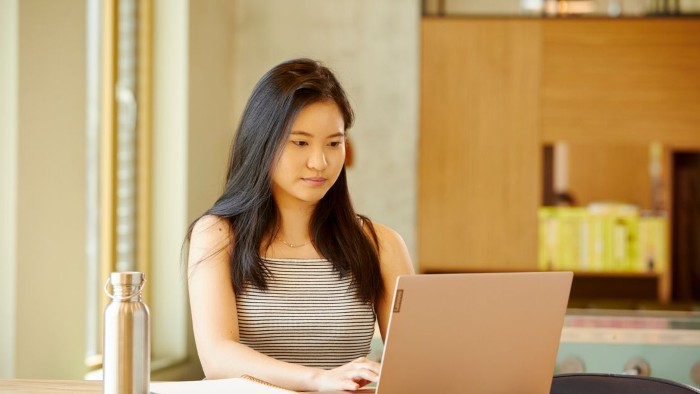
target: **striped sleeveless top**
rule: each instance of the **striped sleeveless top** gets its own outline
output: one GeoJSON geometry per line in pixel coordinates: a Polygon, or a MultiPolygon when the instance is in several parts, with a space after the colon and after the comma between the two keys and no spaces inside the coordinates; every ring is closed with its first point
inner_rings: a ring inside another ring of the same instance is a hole
{"type": "Polygon", "coordinates": [[[269,271],[268,289],[264,291],[248,285],[241,294],[236,296],[240,342],[264,354],[283,361],[319,368],[331,369],[368,354],[375,327],[375,315],[373,305],[358,300],[349,275],[341,279],[330,261],[323,259],[306,260],[294,259],[265,259],[263,263],[269,271]]]}

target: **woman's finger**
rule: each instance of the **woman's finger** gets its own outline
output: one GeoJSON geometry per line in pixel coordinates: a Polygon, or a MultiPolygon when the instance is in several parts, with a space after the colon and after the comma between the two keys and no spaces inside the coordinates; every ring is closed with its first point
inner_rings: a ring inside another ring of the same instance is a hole
{"type": "Polygon", "coordinates": [[[348,365],[351,365],[360,366],[360,367],[368,369],[377,373],[379,373],[380,368],[381,364],[371,360],[364,357],[362,357],[355,360],[348,365]]]}
{"type": "Polygon", "coordinates": [[[354,381],[357,382],[360,380],[365,380],[369,382],[376,382],[378,379],[378,375],[372,371],[364,368],[354,369],[356,370],[349,371],[347,376],[354,381]]]}
{"type": "Polygon", "coordinates": [[[352,391],[357,390],[361,387],[360,384],[351,379],[344,379],[342,382],[342,390],[347,390],[352,391]]]}

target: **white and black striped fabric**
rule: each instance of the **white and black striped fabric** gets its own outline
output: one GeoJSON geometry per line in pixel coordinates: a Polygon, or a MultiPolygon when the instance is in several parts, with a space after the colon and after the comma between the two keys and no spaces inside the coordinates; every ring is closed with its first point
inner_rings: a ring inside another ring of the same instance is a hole
{"type": "Polygon", "coordinates": [[[341,279],[330,262],[324,259],[310,260],[288,259],[266,259],[264,263],[270,273],[267,290],[262,291],[252,286],[247,287],[237,298],[240,342],[264,354],[283,361],[314,367],[329,369],[337,367],[369,353],[375,326],[375,313],[371,303],[363,303],[357,297],[349,275],[341,279]]]}

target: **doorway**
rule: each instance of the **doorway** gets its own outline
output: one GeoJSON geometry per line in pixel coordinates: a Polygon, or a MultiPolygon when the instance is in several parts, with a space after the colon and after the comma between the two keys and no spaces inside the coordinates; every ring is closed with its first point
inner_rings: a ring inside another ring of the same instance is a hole
{"type": "Polygon", "coordinates": [[[683,152],[673,152],[673,189],[672,248],[672,297],[674,301],[683,302],[700,300],[700,152],[683,152]]]}

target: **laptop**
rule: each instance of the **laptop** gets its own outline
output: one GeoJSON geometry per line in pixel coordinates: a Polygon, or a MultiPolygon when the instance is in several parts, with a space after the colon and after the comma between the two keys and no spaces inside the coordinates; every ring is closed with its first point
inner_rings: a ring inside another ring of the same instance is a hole
{"type": "Polygon", "coordinates": [[[571,272],[527,272],[522,273],[434,274],[404,276],[398,277],[376,394],[435,393],[494,393],[549,394],[573,275],[571,272]]]}

